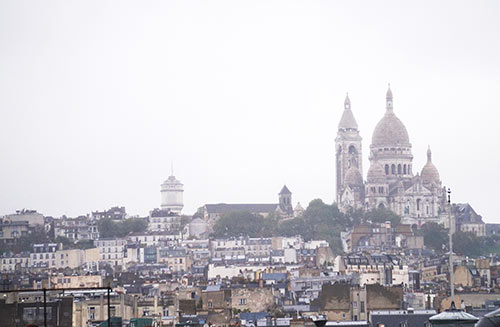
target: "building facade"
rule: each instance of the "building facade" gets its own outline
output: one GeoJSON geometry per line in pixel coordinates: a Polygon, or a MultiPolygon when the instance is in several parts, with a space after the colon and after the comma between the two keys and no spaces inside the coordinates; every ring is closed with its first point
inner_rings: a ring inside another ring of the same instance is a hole
{"type": "Polygon", "coordinates": [[[366,181],[362,177],[362,140],[358,126],[353,114],[349,97],[347,96],[344,103],[344,111],[338,126],[337,136],[335,140],[336,156],[337,202],[340,208],[345,210],[349,208],[362,209],[386,208],[401,216],[403,223],[420,225],[429,221],[440,222],[447,215],[448,209],[446,198],[446,190],[442,184],[438,170],[432,162],[432,156],[430,147],[427,152],[427,162],[419,173],[414,174],[412,147],[406,127],[396,115],[394,111],[392,90],[388,89],[386,96],[386,112],[376,126],[372,136],[369,159],[370,163],[366,181]]]}
{"type": "Polygon", "coordinates": [[[178,180],[175,177],[172,172],[172,175],[167,178],[161,185],[161,209],[168,210],[180,214],[183,208],[183,184],[178,180]]]}

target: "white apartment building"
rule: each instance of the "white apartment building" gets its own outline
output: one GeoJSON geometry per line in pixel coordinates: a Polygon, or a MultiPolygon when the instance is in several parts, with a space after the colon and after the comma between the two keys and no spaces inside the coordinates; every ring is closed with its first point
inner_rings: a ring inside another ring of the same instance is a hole
{"type": "Polygon", "coordinates": [[[106,262],[112,265],[122,265],[126,247],[127,243],[127,239],[120,239],[104,239],[96,240],[95,245],[99,250],[99,262],[106,262]]]}

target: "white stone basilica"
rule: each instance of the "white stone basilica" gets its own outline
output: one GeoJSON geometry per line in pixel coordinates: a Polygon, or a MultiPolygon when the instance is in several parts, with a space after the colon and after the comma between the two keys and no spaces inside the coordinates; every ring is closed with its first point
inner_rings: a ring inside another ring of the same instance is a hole
{"type": "Polygon", "coordinates": [[[420,226],[427,221],[442,222],[447,215],[446,189],[442,185],[438,171],[431,159],[431,149],[427,150],[427,162],[420,173],[413,174],[411,143],[405,126],[395,114],[393,108],[393,96],[389,87],[386,97],[386,110],[385,114],[376,126],[372,136],[369,159],[370,163],[366,181],[362,178],[362,141],[357,124],[351,109],[350,98],[346,96],[343,113],[338,126],[337,136],[335,140],[336,150],[336,177],[337,203],[342,210],[347,210],[351,207],[357,209],[388,208],[402,217],[402,222],[406,224],[414,224],[420,226]]]}

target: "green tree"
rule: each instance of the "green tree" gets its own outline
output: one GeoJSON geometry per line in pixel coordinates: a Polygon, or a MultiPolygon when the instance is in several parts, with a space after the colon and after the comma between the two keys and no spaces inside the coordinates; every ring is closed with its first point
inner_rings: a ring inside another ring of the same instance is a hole
{"type": "Polygon", "coordinates": [[[388,209],[384,208],[378,208],[366,212],[364,216],[365,216],[364,219],[370,221],[374,223],[385,223],[386,221],[390,221],[393,226],[398,225],[399,225],[401,221],[401,217],[395,214],[395,213],[388,209]]]}
{"type": "Polygon", "coordinates": [[[63,247],[63,249],[70,249],[74,248],[74,242],[68,238],[63,236],[57,236],[54,241],[56,243],[62,243],[63,247]]]}
{"type": "Polygon", "coordinates": [[[448,231],[440,224],[430,222],[423,225],[420,229],[416,231],[417,235],[424,236],[424,244],[428,247],[433,249],[437,251],[441,251],[445,248],[448,243],[449,238],[448,237],[448,231]]]}
{"type": "Polygon", "coordinates": [[[234,237],[238,236],[261,237],[264,233],[264,228],[265,224],[263,216],[246,211],[240,211],[236,212],[232,212],[224,215],[214,224],[213,235],[215,237],[234,237]]]}
{"type": "Polygon", "coordinates": [[[50,239],[47,234],[44,228],[40,227],[41,228],[36,228],[31,231],[28,235],[24,235],[19,238],[14,245],[12,249],[14,253],[18,253],[22,251],[31,251],[34,244],[49,243],[50,239]]]}
{"type": "Polygon", "coordinates": [[[94,241],[92,240],[79,240],[75,245],[76,248],[79,249],[86,249],[93,248],[94,246],[94,241]]]}
{"type": "Polygon", "coordinates": [[[147,229],[147,223],[145,220],[137,218],[132,218],[126,219],[122,221],[116,222],[108,218],[101,218],[98,223],[98,228],[100,235],[100,237],[105,238],[120,237],[124,237],[130,233],[143,232],[147,229]]]}
{"type": "Polygon", "coordinates": [[[477,237],[471,232],[466,232],[456,231],[453,235],[453,249],[456,254],[463,255],[473,257],[481,256],[487,249],[483,248],[483,243],[481,238],[477,237]]]}

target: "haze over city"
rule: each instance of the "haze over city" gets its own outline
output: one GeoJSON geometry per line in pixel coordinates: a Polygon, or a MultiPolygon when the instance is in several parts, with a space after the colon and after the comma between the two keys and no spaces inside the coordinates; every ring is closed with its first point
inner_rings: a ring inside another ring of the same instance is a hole
{"type": "Polygon", "coordinates": [[[44,2],[4,1],[0,3],[0,141],[0,215],[24,208],[35,209],[46,215],[80,215],[118,205],[126,207],[129,214],[145,215],[160,204],[160,184],[169,176],[172,162],[175,176],[184,183],[184,213],[190,214],[205,203],[274,203],[284,183],[293,193],[293,201],[305,205],[317,197],[330,204],[335,198],[334,142],[347,91],[363,139],[364,177],[368,168],[368,151],[374,127],[385,113],[385,95],[389,82],[394,96],[394,111],[407,128],[412,145],[414,172],[419,172],[426,161],[426,151],[429,144],[443,184],[452,189],[452,202],[469,202],[486,222],[499,222],[493,197],[500,177],[499,127],[500,89],[499,5],[496,1],[459,2],[337,1],[194,1],[104,2],[48,1],[44,2]]]}

